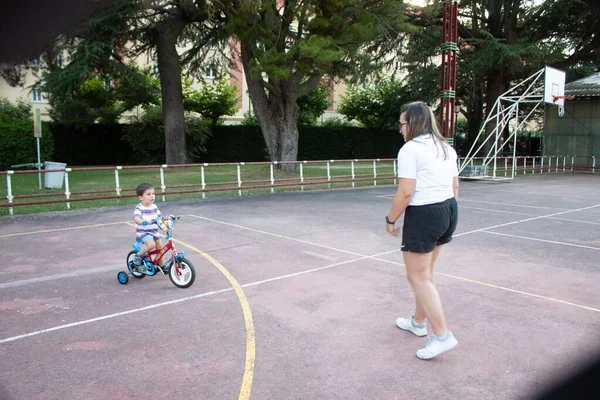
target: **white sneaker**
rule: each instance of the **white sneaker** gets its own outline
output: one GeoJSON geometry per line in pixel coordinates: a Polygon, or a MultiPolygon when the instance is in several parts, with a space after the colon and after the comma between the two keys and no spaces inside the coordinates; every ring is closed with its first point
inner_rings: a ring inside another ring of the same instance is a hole
{"type": "Polygon", "coordinates": [[[457,346],[458,342],[450,331],[448,331],[448,337],[444,340],[440,340],[437,336],[433,335],[430,338],[425,348],[417,350],[416,355],[419,359],[427,360],[435,357],[452,349],[457,346]]]}
{"type": "Polygon", "coordinates": [[[396,323],[397,327],[404,330],[409,331],[419,337],[426,336],[427,332],[425,323],[417,324],[414,320],[414,316],[412,315],[408,318],[397,318],[396,323]]]}

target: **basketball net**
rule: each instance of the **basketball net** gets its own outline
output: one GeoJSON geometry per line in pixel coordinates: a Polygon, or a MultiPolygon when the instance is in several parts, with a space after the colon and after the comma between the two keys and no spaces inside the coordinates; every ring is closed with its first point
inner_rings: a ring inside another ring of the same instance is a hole
{"type": "MultiPolygon", "coordinates": [[[[560,99],[568,99],[570,100],[574,98],[574,96],[566,95],[554,95],[553,98],[553,102],[556,103],[560,99]]],[[[558,104],[558,115],[559,117],[563,117],[565,113],[565,109],[564,102],[560,103],[562,104],[558,104]]]]}

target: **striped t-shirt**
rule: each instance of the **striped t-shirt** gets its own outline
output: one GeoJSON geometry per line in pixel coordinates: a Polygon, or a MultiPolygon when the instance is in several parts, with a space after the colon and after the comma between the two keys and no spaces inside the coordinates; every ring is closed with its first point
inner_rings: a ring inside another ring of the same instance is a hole
{"type": "MultiPolygon", "coordinates": [[[[134,214],[134,218],[137,216],[147,221],[151,220],[155,220],[160,213],[158,207],[154,204],[148,207],[146,207],[141,203],[135,207],[134,214]]],[[[148,234],[152,234],[155,238],[159,236],[159,229],[157,223],[149,223],[146,225],[136,225],[136,237],[140,238],[148,234]]]]}

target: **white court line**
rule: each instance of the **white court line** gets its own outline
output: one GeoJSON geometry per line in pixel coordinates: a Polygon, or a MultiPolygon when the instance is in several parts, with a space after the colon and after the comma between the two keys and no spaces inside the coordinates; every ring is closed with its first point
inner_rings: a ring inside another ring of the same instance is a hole
{"type": "MultiPolygon", "coordinates": [[[[510,214],[526,216],[536,216],[536,214],[532,214],[509,211],[492,209],[490,209],[477,207],[465,206],[459,203],[459,207],[467,209],[479,210],[489,212],[510,214]]],[[[547,217],[548,219],[564,221],[571,222],[589,224],[596,225],[600,225],[600,222],[586,221],[566,218],[554,217],[547,217]]]]}
{"type": "MultiPolygon", "coordinates": [[[[231,287],[173,300],[138,308],[94,318],[49,328],[11,337],[0,339],[0,344],[18,340],[42,334],[100,321],[113,318],[144,311],[155,308],[195,299],[214,295],[235,290],[231,287]]],[[[366,259],[373,259],[397,265],[403,266],[404,264],[376,257],[398,251],[394,250],[375,254],[370,256],[364,256],[311,269],[288,274],[240,285],[241,288],[249,287],[294,277],[314,272],[320,271],[366,259]]],[[[532,293],[517,290],[452,275],[443,273],[436,272],[436,274],[443,276],[484,286],[546,300],[600,313],[600,309],[532,293]]]]}
{"type": "Polygon", "coordinates": [[[483,233],[491,234],[516,238],[527,240],[536,241],[561,245],[588,249],[595,250],[600,250],[600,247],[595,247],[583,245],[569,243],[557,241],[542,239],[528,237],[522,236],[503,233],[490,231],[486,231],[483,233]]]}
{"type": "Polygon", "coordinates": [[[116,269],[114,266],[108,266],[103,267],[91,268],[75,271],[67,273],[51,275],[28,279],[8,282],[6,283],[0,283],[0,289],[2,289],[21,286],[29,284],[61,279],[66,278],[74,277],[78,277],[84,275],[91,274],[99,272],[103,272],[116,269]]]}
{"type": "Polygon", "coordinates": [[[233,288],[229,288],[208,292],[193,296],[187,297],[165,302],[143,307],[103,316],[67,324],[58,326],[11,337],[0,340],[0,344],[17,340],[50,332],[64,329],[86,324],[99,321],[113,318],[125,315],[143,311],[163,306],[207,296],[234,290],[233,288]]]}
{"type": "Polygon", "coordinates": [[[477,203],[490,204],[508,206],[513,206],[521,208],[543,209],[552,210],[564,210],[568,211],[570,209],[551,207],[535,206],[513,203],[492,202],[488,201],[473,200],[461,198],[459,196],[459,202],[473,202],[477,203]]]}
{"type": "MultiPolygon", "coordinates": [[[[0,344],[58,330],[116,317],[146,310],[166,305],[212,295],[233,290],[233,288],[228,288],[197,295],[126,311],[68,324],[63,325],[3,339],[0,340],[0,344]]],[[[393,253],[400,250],[395,249],[370,256],[361,255],[358,258],[311,269],[251,283],[240,285],[242,288],[283,279],[338,266],[365,259],[372,259],[402,266],[403,264],[389,260],[378,258],[380,256],[393,253]]],[[[568,305],[600,313],[599,309],[562,300],[499,286],[448,274],[436,272],[436,274],[451,278],[515,293],[568,305]]],[[[347,251],[309,242],[294,238],[228,223],[197,216],[190,214],[189,216],[218,223],[237,227],[241,229],[257,232],[309,244],[313,244],[317,246],[348,253],[347,251]]],[[[494,228],[547,217],[559,214],[563,214],[598,207],[600,204],[596,205],[568,211],[513,222],[461,233],[455,236],[461,236],[494,228]]]]}
{"type": "Polygon", "coordinates": [[[553,217],[558,215],[562,215],[573,212],[577,212],[595,208],[600,207],[600,204],[596,204],[596,205],[584,207],[576,209],[564,211],[525,219],[492,226],[491,227],[483,228],[467,232],[460,233],[452,236],[459,237],[468,234],[479,232],[487,231],[488,230],[497,228],[535,220],[553,217]]]}

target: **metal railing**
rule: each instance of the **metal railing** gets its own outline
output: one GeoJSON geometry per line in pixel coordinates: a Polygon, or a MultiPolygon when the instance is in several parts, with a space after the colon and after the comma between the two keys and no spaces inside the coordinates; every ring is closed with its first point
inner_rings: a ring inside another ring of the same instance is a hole
{"type": "Polygon", "coordinates": [[[39,174],[39,170],[1,171],[0,175],[6,175],[6,195],[0,208],[7,208],[10,215],[14,214],[14,207],[59,203],[65,203],[66,208],[71,209],[71,202],[119,199],[138,197],[135,193],[135,185],[129,186],[122,184],[124,174],[128,172],[150,171],[154,174],[158,173],[157,180],[161,184],[156,186],[156,195],[166,201],[166,196],[200,193],[204,199],[207,193],[216,192],[237,191],[240,197],[245,191],[256,190],[264,190],[273,192],[278,188],[296,188],[303,190],[308,187],[321,185],[330,188],[334,185],[344,184],[353,187],[360,183],[369,182],[374,185],[385,180],[396,183],[396,159],[356,159],[352,160],[329,160],[282,162],[205,163],[195,164],[90,167],[78,167],[43,171],[42,173],[64,173],[64,190],[47,193],[34,193],[16,194],[12,178],[17,175],[32,175],[39,174]],[[100,188],[93,190],[71,190],[73,175],[88,173],[114,171],[113,186],[100,188]],[[169,183],[169,172],[176,174],[184,170],[191,170],[193,178],[191,183],[169,183]],[[282,173],[278,170],[285,164],[294,164],[294,173],[282,173]]]}
{"type": "MultiPolygon", "coordinates": [[[[380,159],[328,160],[285,162],[211,163],[166,165],[79,167],[51,170],[46,170],[40,173],[64,172],[64,190],[57,190],[47,193],[32,192],[20,194],[16,192],[12,181],[14,176],[40,174],[39,170],[0,171],[0,175],[6,175],[6,193],[0,207],[8,209],[8,213],[12,216],[15,207],[30,206],[58,203],[64,203],[67,210],[73,202],[135,198],[135,184],[122,183],[124,175],[130,172],[146,172],[154,174],[160,183],[156,188],[156,195],[161,196],[164,202],[169,195],[180,195],[200,193],[204,199],[209,192],[236,192],[240,197],[246,192],[260,190],[273,192],[279,188],[296,188],[303,191],[306,187],[319,187],[332,188],[332,185],[354,187],[358,184],[397,184],[397,159],[380,159]],[[71,191],[71,179],[77,174],[114,171],[113,187],[103,187],[91,190],[79,190],[71,191]],[[189,183],[169,183],[169,173],[180,173],[185,170],[192,171],[189,183]],[[282,174],[278,168],[284,164],[293,164],[295,172],[282,174]]],[[[497,176],[511,176],[514,168],[515,175],[587,172],[596,173],[596,157],[569,156],[517,157],[508,156],[498,158],[496,172],[497,176]]],[[[468,165],[475,166],[483,163],[484,157],[471,159],[468,165]]],[[[135,182],[140,183],[141,178],[137,177],[135,182]]],[[[459,157],[458,166],[462,162],[459,157]]],[[[134,180],[130,176],[128,181],[134,180]]]]}

